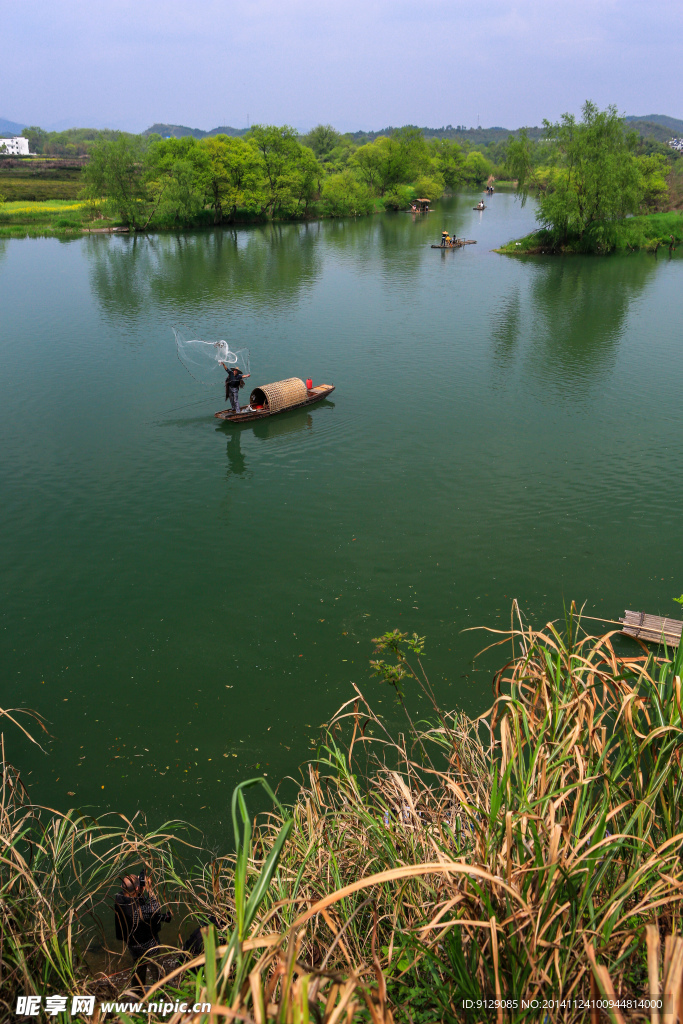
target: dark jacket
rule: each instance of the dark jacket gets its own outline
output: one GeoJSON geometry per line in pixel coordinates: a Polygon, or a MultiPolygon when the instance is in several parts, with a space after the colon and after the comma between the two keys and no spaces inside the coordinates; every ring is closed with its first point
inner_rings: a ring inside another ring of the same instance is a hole
{"type": "Polygon", "coordinates": [[[115,898],[115,926],[117,939],[125,941],[133,955],[137,956],[158,945],[158,934],[163,923],[171,920],[171,913],[161,911],[160,905],[155,898],[139,899],[119,892],[115,898]]]}
{"type": "Polygon", "coordinates": [[[240,371],[236,374],[229,372],[226,378],[226,398],[230,389],[236,391],[243,386],[243,376],[240,371]]]}

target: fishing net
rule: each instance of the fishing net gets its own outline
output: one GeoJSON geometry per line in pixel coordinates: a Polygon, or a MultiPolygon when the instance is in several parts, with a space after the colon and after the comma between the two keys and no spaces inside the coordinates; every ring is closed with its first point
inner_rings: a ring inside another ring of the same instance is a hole
{"type": "Polygon", "coordinates": [[[236,366],[244,374],[250,373],[248,348],[232,349],[225,340],[208,341],[197,339],[187,339],[177,328],[172,328],[176,341],[178,358],[194,379],[203,384],[213,384],[225,378],[225,371],[221,363],[225,363],[226,367],[236,366]]]}

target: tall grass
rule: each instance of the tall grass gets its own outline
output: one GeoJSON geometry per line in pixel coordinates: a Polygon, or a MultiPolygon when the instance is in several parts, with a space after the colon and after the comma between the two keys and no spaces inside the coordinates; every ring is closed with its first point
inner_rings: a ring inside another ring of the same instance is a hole
{"type": "Polygon", "coordinates": [[[94,822],[32,808],[9,767],[2,843],[18,852],[2,860],[3,914],[22,909],[24,926],[13,930],[12,973],[3,973],[2,994],[59,982],[62,986],[84,984],[85,963],[78,953],[89,936],[83,911],[104,912],[106,890],[133,859],[150,861],[175,905],[228,922],[220,935],[207,928],[204,955],[167,973],[146,996],[213,1002],[213,1020],[411,1022],[539,1019],[537,999],[553,1001],[544,1012],[548,1021],[598,1020],[578,1001],[595,998],[662,996],[669,1015],[639,1019],[683,1021],[683,940],[680,936],[683,878],[681,654],[623,654],[609,635],[588,636],[572,611],[564,625],[536,631],[518,622],[508,633],[493,636],[506,662],[494,678],[493,706],[476,720],[438,708],[422,665],[423,640],[396,632],[377,638],[373,672],[393,692],[406,725],[400,732],[374,712],[360,689],[332,720],[315,759],[308,765],[294,806],[285,809],[270,792],[274,810],[252,826],[245,800],[256,779],[239,786],[232,801],[237,852],[187,869],[173,852],[172,829],[137,835],[131,823],[94,822]],[[411,689],[420,689],[432,702],[430,722],[413,721],[411,689]],[[20,899],[36,882],[41,890],[40,901],[20,899]],[[23,843],[32,845],[32,859],[17,856],[23,843]],[[494,1010],[475,1009],[481,1000],[497,1000],[494,1010]]]}

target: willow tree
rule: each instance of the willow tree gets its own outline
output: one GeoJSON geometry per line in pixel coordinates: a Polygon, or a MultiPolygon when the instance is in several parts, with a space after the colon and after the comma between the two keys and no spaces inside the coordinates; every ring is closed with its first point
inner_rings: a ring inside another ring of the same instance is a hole
{"type": "Polygon", "coordinates": [[[593,102],[588,101],[583,105],[581,121],[566,112],[557,123],[543,121],[547,139],[559,152],[559,165],[550,177],[546,189],[539,194],[539,220],[551,230],[558,241],[563,242],[571,236],[583,237],[584,233],[595,225],[613,222],[638,211],[643,201],[645,188],[644,176],[634,151],[637,144],[636,132],[627,132],[625,123],[613,105],[601,112],[593,102]]]}

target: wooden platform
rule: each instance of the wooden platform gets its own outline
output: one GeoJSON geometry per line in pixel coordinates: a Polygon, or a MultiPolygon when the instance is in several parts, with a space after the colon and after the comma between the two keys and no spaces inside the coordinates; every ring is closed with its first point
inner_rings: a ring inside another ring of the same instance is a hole
{"type": "Polygon", "coordinates": [[[454,249],[459,248],[466,245],[476,244],[476,240],[456,239],[453,242],[447,245],[440,244],[438,245],[432,244],[431,247],[433,249],[454,249]]]}
{"type": "Polygon", "coordinates": [[[649,643],[666,644],[671,647],[676,647],[680,645],[683,626],[683,622],[674,619],[664,618],[636,611],[626,610],[624,617],[619,620],[623,625],[622,633],[649,643]]]}

